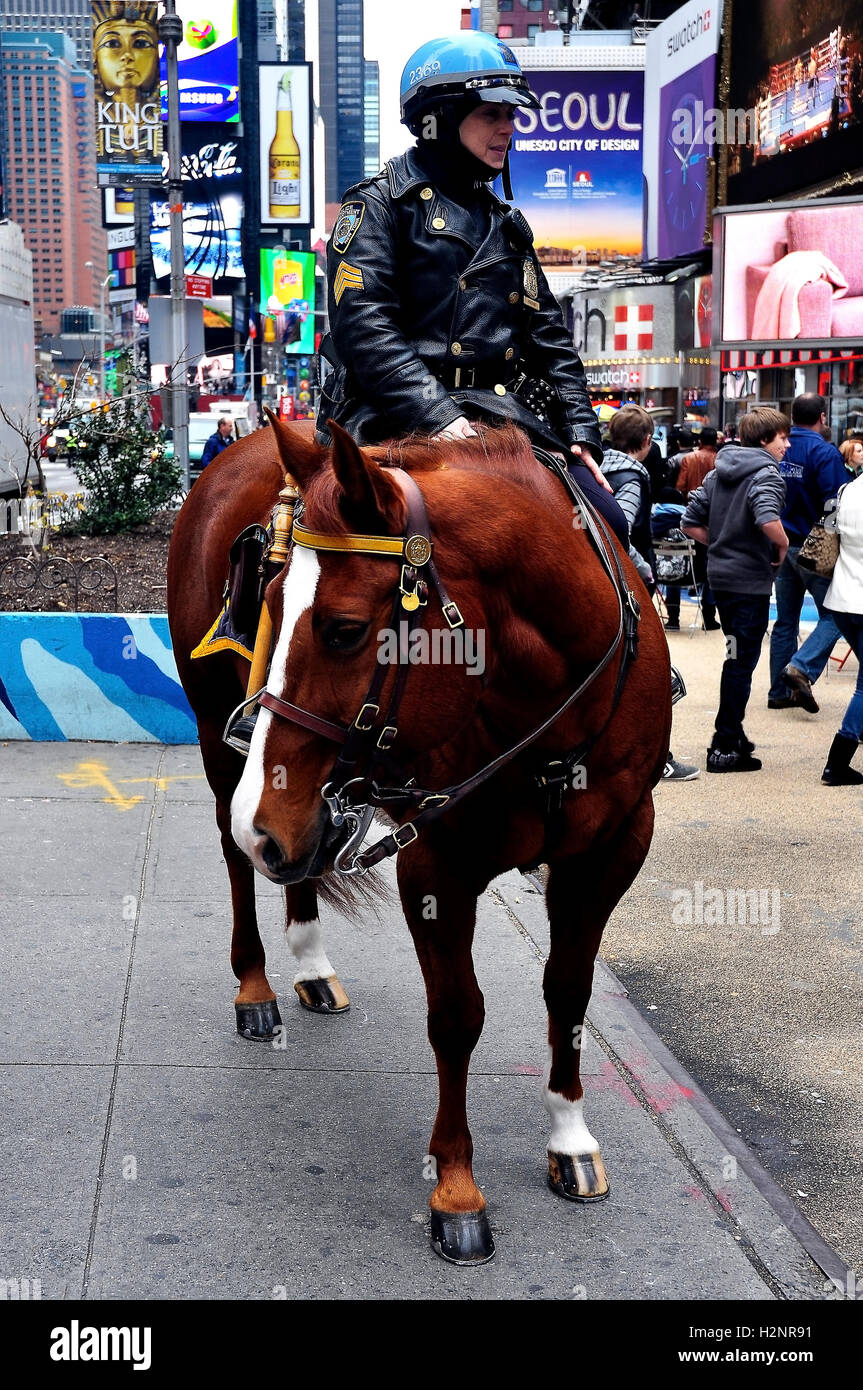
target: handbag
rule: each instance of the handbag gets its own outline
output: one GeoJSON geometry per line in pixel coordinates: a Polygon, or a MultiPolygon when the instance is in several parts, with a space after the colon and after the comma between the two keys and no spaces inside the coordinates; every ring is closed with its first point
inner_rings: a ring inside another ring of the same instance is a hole
{"type": "Polygon", "coordinates": [[[835,509],[823,517],[821,521],[813,526],[801,545],[797,560],[800,567],[819,576],[828,577],[832,575],[839,557],[840,541],[836,525],[839,503],[846,484],[838,490],[835,509]]]}

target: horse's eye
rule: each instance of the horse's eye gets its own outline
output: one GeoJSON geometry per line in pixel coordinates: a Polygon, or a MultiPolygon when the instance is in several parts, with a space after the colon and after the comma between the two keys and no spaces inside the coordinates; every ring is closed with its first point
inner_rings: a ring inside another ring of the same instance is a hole
{"type": "Polygon", "coordinates": [[[327,648],[334,651],[349,652],[357,650],[363,643],[369,630],[370,624],[362,621],[343,619],[332,619],[324,623],[322,630],[322,640],[327,648]]]}

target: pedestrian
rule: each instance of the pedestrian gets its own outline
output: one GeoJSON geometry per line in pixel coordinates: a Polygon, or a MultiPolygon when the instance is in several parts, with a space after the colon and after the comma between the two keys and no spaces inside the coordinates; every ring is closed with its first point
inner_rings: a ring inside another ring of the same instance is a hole
{"type": "Polygon", "coordinates": [[[233,442],[233,426],[230,417],[221,417],[218,422],[217,429],[206,441],[202,452],[201,465],[202,470],[207,466],[223,451],[233,442]]]}
{"type": "Polygon", "coordinates": [[[707,546],[707,569],[728,651],[722,670],[714,735],[706,757],[708,772],[758,771],[762,765],[744,731],[743,722],[763,639],[769,623],[770,599],[776,570],[784,559],[789,542],[780,518],[785,499],[785,484],[778,466],[788,446],[789,420],[778,410],[762,407],[751,411],[739,421],[740,444],[725,445],[701,487],[690,497],[682,526],[683,532],[707,546]]]}
{"type": "MultiPolygon", "coordinates": [[[[698,437],[697,448],[680,458],[676,475],[676,489],[685,507],[690,494],[702,484],[707,474],[714,468],[719,444],[719,432],[711,426],[704,426],[698,437]]],[[[706,551],[704,546],[695,541],[694,547],[692,579],[700,594],[701,611],[704,629],[710,631],[719,629],[712,592],[706,578],[706,551]]],[[[666,602],[668,616],[667,627],[672,630],[679,629],[680,595],[680,585],[672,590],[670,586],[666,602]]]]}
{"type": "MultiPolygon", "coordinates": [[[[651,523],[651,480],[644,462],[652,443],[653,421],[648,412],[638,405],[630,404],[617,411],[609,423],[608,440],[602,470],[627,521],[629,528],[629,554],[651,593],[655,587],[653,572],[655,561],[653,554],[651,523]]],[[[663,775],[664,780],[691,781],[700,775],[698,767],[677,762],[669,748],[663,775]]]]}
{"type": "Polygon", "coordinates": [[[799,549],[811,529],[835,504],[836,494],[848,477],[840,451],[819,433],[826,422],[826,400],[813,392],[796,397],[792,405],[792,426],[789,451],[780,466],[786,485],[786,500],[782,520],[789,542],[788,554],[776,577],[777,615],[770,638],[770,665],[771,683],[768,695],[768,708],[781,709],[797,705],[815,714],[819,708],[811,689],[821,674],[840,635],[835,622],[824,610],[824,598],[830,580],[798,566],[799,549]],[[807,592],[814,601],[819,621],[808,638],[798,648],[800,615],[807,592]]]}
{"type": "Polygon", "coordinates": [[[653,422],[647,411],[638,405],[629,404],[617,411],[609,423],[608,443],[602,464],[602,471],[628,523],[630,555],[651,593],[653,588],[653,559],[651,524],[651,480],[645,461],[652,444],[653,422]]]}
{"type": "Polygon", "coordinates": [[[418,143],[346,192],[327,249],[330,332],[320,351],[334,369],[325,378],[317,420],[319,441],[330,443],[328,422],[333,419],[363,445],[420,431],[433,438],[472,438],[474,421],[520,425],[535,442],[565,457],[572,476],[625,544],[627,525],[599,471],[602,455],[598,423],[588,395],[583,366],[534,250],[533,233],[521,213],[496,197],[489,186],[502,173],[507,188],[509,152],[517,109],[540,107],[510,48],[488,33],[470,30],[428,42],[409,59],[401,80],[401,116],[418,143]]]}
{"type": "Polygon", "coordinates": [[[839,447],[847,475],[851,478],[856,477],[863,469],[863,443],[860,439],[845,439],[839,447]]]}
{"type": "Polygon", "coordinates": [[[863,783],[863,774],[849,766],[863,735],[863,474],[845,486],[839,501],[834,524],[838,533],[840,544],[839,555],[824,601],[825,610],[831,615],[841,634],[850,645],[858,661],[856,687],[831,746],[821,780],[828,785],[858,785],[863,783]]]}

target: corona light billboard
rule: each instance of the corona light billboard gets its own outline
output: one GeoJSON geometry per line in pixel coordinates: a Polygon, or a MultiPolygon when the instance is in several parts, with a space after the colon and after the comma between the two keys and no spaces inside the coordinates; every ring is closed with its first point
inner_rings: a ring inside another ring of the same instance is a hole
{"type": "Polygon", "coordinates": [[[259,65],[259,100],[261,219],[262,224],[310,226],[313,204],[312,172],[311,65],[302,63],[286,64],[264,63],[259,65]]]}
{"type": "Polygon", "coordinates": [[[111,0],[95,0],[91,9],[97,146],[97,174],[100,185],[159,184],[162,178],[163,126],[160,118],[158,40],[157,27],[158,5],[154,3],[128,4],[111,0]]]}

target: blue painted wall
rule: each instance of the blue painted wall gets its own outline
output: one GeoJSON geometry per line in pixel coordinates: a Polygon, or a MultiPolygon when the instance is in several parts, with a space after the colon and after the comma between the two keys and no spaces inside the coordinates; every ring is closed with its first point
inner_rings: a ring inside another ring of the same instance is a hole
{"type": "Polygon", "coordinates": [[[176,743],[197,742],[197,730],[193,715],[179,682],[171,646],[166,615],[0,613],[0,739],[131,741],[176,743]]]}

